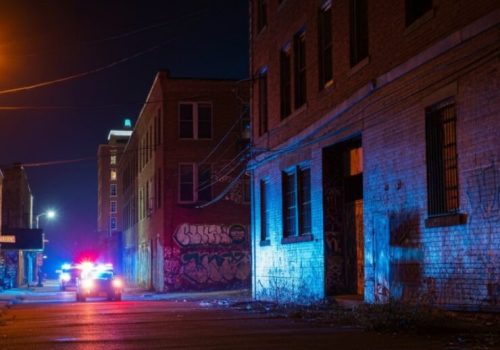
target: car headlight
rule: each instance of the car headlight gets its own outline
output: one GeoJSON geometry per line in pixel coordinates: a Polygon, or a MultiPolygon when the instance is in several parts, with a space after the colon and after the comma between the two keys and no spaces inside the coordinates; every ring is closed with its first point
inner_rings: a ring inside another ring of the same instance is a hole
{"type": "Polygon", "coordinates": [[[82,284],[83,288],[88,289],[92,289],[94,283],[93,280],[89,279],[86,279],[82,281],[82,284]]]}
{"type": "Polygon", "coordinates": [[[69,273],[62,273],[60,277],[60,278],[63,282],[67,282],[70,281],[71,277],[69,273]]]}
{"type": "Polygon", "coordinates": [[[122,288],[123,286],[123,281],[120,279],[113,279],[112,284],[114,288],[122,288]]]}

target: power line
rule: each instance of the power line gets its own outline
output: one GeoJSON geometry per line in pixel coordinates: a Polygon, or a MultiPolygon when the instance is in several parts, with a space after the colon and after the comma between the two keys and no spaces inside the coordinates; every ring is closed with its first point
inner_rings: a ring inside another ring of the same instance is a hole
{"type": "Polygon", "coordinates": [[[0,95],[30,90],[52,85],[76,79],[88,76],[114,67],[118,65],[129,61],[158,49],[175,40],[176,39],[172,38],[157,45],[153,46],[129,56],[118,60],[104,66],[100,67],[94,69],[60,78],[47,81],[30,85],[23,86],[15,88],[0,90],[0,95]]]}
{"type": "MultiPolygon", "coordinates": [[[[318,137],[316,136],[323,131],[327,125],[332,123],[355,107],[359,107],[360,103],[374,92],[370,92],[360,100],[347,108],[346,110],[340,111],[338,115],[325,123],[321,128],[316,128],[307,135],[304,135],[298,143],[279,148],[262,150],[267,153],[264,158],[255,162],[250,168],[255,168],[257,163],[260,166],[282,155],[323,141],[350,129],[356,124],[365,122],[366,117],[359,118],[349,123],[344,123],[341,128],[329,131],[318,137]]],[[[378,115],[384,111],[393,107],[405,100],[422,92],[434,85],[439,84],[451,78],[449,77],[455,75],[460,77],[476,69],[475,65],[481,63],[485,60],[490,61],[498,57],[500,49],[496,48],[489,50],[485,49],[486,53],[480,56],[472,62],[468,63],[465,69],[459,72],[451,73],[447,76],[433,83],[411,93],[399,98],[393,102],[385,105],[377,111],[370,113],[371,116],[378,115]]],[[[430,72],[421,74],[425,76],[444,66],[450,66],[468,58],[472,58],[478,54],[475,51],[474,53],[457,59],[447,64],[436,65],[430,68],[430,72]]],[[[409,80],[404,87],[411,85],[423,77],[420,75],[409,80]]],[[[388,95],[382,95],[376,100],[370,102],[375,105],[381,100],[386,99],[388,95]]],[[[363,114],[363,109],[351,115],[351,119],[363,114]]],[[[372,123],[370,127],[381,125],[387,122],[382,120],[378,124],[372,123]]],[[[362,130],[366,130],[365,125],[362,130]]]]}
{"type": "MultiPolygon", "coordinates": [[[[208,12],[207,10],[200,10],[194,12],[188,13],[178,17],[142,27],[125,32],[116,34],[103,38],[76,43],[70,43],[66,45],[61,45],[53,49],[48,49],[42,52],[35,52],[24,54],[12,54],[13,56],[20,57],[28,57],[37,56],[37,55],[63,51],[67,52],[69,48],[80,46],[83,47],[93,46],[134,36],[141,33],[175,24],[191,18],[200,17],[208,12]]],[[[12,42],[0,45],[1,48],[12,46],[14,42],[12,42]]]]}
{"type": "Polygon", "coordinates": [[[223,198],[238,182],[243,175],[245,174],[246,170],[247,169],[243,169],[223,191],[213,199],[210,201],[194,207],[197,208],[203,208],[213,204],[217,202],[223,198]]]}

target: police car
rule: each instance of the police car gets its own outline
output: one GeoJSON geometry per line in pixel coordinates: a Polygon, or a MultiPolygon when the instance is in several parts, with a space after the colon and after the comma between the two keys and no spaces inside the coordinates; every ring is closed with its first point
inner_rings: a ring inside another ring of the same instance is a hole
{"type": "Polygon", "coordinates": [[[79,265],[66,263],[62,265],[61,269],[57,271],[59,274],[59,286],[61,291],[64,291],[68,289],[76,287],[77,280],[80,276],[81,272],[81,268],[79,265]]]}
{"type": "Polygon", "coordinates": [[[120,301],[122,298],[122,294],[124,287],[123,280],[115,275],[111,264],[100,264],[96,265],[83,267],[81,275],[77,280],[76,287],[76,301],[81,302],[85,302],[88,297],[106,297],[108,301],[115,300],[120,301]]]}

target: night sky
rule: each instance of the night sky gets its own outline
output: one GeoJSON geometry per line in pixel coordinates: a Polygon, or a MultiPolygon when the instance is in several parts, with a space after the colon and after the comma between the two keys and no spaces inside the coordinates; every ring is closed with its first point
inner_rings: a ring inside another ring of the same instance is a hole
{"type": "Polygon", "coordinates": [[[40,222],[50,242],[46,247],[46,272],[52,272],[62,260],[68,260],[83,251],[91,251],[96,240],[97,184],[96,154],[98,145],[105,142],[109,128],[120,128],[123,118],[136,119],[158,70],[168,69],[173,77],[196,77],[240,79],[248,77],[248,0],[92,1],[88,0],[32,1],[13,1],[1,0],[0,5],[0,165],[7,165],[17,161],[25,164],[34,200],[34,215],[52,208],[58,211],[58,218],[52,222],[41,217],[40,222]],[[73,76],[76,78],[31,89],[9,92],[14,89],[52,81],[73,76]],[[39,165],[61,160],[69,160],[63,164],[39,165]]]}

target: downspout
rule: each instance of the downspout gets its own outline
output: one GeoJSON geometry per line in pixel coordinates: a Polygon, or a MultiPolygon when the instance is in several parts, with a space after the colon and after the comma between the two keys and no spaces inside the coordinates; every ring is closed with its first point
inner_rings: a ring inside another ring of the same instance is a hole
{"type": "MultiPolygon", "coordinates": [[[[255,239],[256,235],[255,218],[255,210],[256,202],[255,198],[254,169],[252,168],[250,172],[250,188],[251,200],[250,211],[251,209],[250,218],[250,231],[251,267],[252,265],[251,274],[251,278],[252,284],[251,288],[252,292],[252,298],[256,299],[256,248],[255,239]]],[[[254,68],[253,70],[252,49],[253,42],[252,39],[253,0],[248,1],[249,7],[249,51],[248,55],[249,59],[250,94],[249,113],[251,121],[254,121],[253,114],[253,82],[254,84],[253,76],[254,68]]],[[[251,146],[250,155],[251,160],[253,156],[254,142],[254,127],[253,129],[254,122],[250,122],[250,142],[251,146]]]]}

